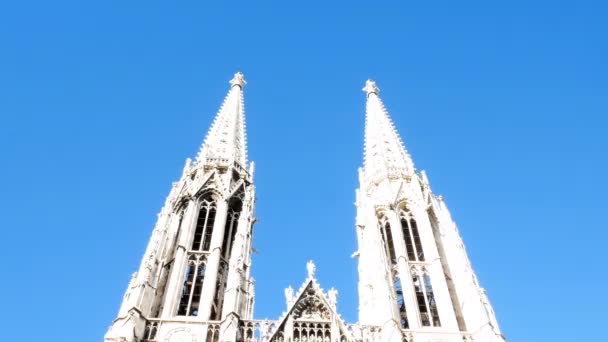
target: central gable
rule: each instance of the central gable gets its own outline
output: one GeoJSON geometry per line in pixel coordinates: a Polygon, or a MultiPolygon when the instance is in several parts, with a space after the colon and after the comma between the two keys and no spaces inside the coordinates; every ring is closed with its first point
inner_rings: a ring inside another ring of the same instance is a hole
{"type": "Polygon", "coordinates": [[[309,276],[295,295],[290,286],[285,292],[288,309],[278,321],[278,328],[271,334],[269,342],[283,342],[287,341],[300,342],[328,342],[338,340],[350,335],[345,324],[336,312],[337,292],[334,288],[325,293],[314,278],[314,265],[312,270],[309,269],[309,276]]]}
{"type": "Polygon", "coordinates": [[[310,282],[293,306],[291,313],[295,320],[320,321],[329,321],[333,313],[325,299],[322,293],[320,293],[312,286],[312,282],[310,282]]]}

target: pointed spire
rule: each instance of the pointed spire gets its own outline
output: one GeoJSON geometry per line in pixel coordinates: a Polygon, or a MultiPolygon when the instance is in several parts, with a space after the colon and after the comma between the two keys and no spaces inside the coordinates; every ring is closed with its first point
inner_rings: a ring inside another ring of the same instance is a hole
{"type": "Polygon", "coordinates": [[[246,168],[247,162],[247,152],[244,109],[243,89],[246,83],[244,76],[241,72],[237,72],[230,82],[231,88],[225,98],[199,151],[196,158],[196,163],[205,160],[225,160],[237,162],[241,167],[246,168]]]}
{"type": "Polygon", "coordinates": [[[363,170],[365,175],[372,176],[399,174],[409,175],[414,172],[414,168],[413,163],[390,117],[378,95],[380,90],[372,80],[367,80],[365,86],[362,90],[367,94],[366,111],[364,153],[364,165],[363,170]]]}

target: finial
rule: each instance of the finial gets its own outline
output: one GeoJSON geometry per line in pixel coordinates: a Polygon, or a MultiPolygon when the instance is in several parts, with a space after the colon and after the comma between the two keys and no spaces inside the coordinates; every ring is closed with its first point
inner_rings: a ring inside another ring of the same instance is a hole
{"type": "Polygon", "coordinates": [[[245,81],[244,76],[242,72],[237,72],[232,79],[231,81],[230,79],[230,83],[232,87],[237,86],[241,87],[242,90],[243,88],[247,82],[245,81]]]}
{"type": "Polygon", "coordinates": [[[378,93],[380,90],[376,85],[374,81],[370,79],[369,78],[366,82],[365,86],[362,90],[369,96],[372,93],[378,94],[378,93]]]}
{"type": "Polygon", "coordinates": [[[316,270],[316,267],[313,261],[311,259],[309,262],[308,260],[307,266],[308,276],[309,278],[313,278],[316,270]]]}
{"type": "Polygon", "coordinates": [[[328,297],[330,305],[335,308],[336,307],[337,301],[338,291],[334,288],[332,287],[328,292],[328,297]]]}
{"type": "Polygon", "coordinates": [[[294,291],[292,287],[290,285],[289,287],[285,289],[285,296],[288,309],[289,307],[293,302],[295,298],[294,297],[294,291]]]}

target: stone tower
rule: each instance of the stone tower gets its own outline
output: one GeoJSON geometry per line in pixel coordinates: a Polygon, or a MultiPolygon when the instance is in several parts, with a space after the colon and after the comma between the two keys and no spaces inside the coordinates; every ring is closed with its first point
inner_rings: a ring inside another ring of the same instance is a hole
{"type": "Polygon", "coordinates": [[[285,310],[277,320],[257,320],[253,319],[254,283],[250,275],[255,196],[253,181],[253,163],[247,165],[247,154],[243,94],[245,80],[240,72],[230,82],[231,87],[194,162],[188,159],[179,180],[175,182],[160,213],[138,271],[132,276],[118,314],[105,336],[105,342],[455,342],[470,341],[495,342],[504,341],[485,292],[478,284],[457,229],[443,200],[432,193],[425,172],[418,173],[378,95],[379,90],[373,81],[368,81],[364,89],[367,94],[364,165],[359,171],[360,186],[356,193],[356,227],[359,250],[353,255],[359,257],[359,323],[346,323],[337,312],[337,289],[324,291],[315,277],[316,265],[311,261],[306,265],[307,277],[298,289],[285,288],[285,310]]]}
{"type": "Polygon", "coordinates": [[[173,186],[160,213],[138,272],[133,275],[126,292],[117,318],[113,322],[105,337],[105,341],[119,341],[123,342],[148,341],[216,341],[221,334],[226,341],[236,341],[239,319],[252,319],[254,295],[253,280],[250,276],[252,229],[254,218],[255,190],[253,183],[253,162],[247,168],[247,155],[244,110],[243,89],[246,83],[241,73],[237,73],[230,82],[231,87],[194,162],[187,160],[181,177],[173,186]]]}
{"type": "Polygon", "coordinates": [[[455,341],[471,340],[488,342],[504,340],[499,330],[492,310],[484,291],[479,285],[472,269],[457,229],[443,200],[432,193],[425,171],[418,173],[378,94],[380,89],[369,79],[363,89],[367,96],[364,151],[364,165],[359,171],[359,188],[356,192],[357,217],[356,222],[359,249],[356,253],[359,259],[359,325],[381,327],[383,341],[455,341]]]}

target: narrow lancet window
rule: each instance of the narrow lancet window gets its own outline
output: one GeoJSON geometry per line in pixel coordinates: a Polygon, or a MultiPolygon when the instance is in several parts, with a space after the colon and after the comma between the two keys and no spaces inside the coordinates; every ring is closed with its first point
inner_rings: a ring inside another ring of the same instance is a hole
{"type": "Polygon", "coordinates": [[[426,295],[429,306],[433,324],[433,326],[439,327],[441,325],[437,308],[436,304],[431,283],[430,276],[425,272],[423,277],[425,288],[426,295]]]}
{"type": "Polygon", "coordinates": [[[422,276],[419,276],[416,269],[412,269],[413,279],[417,302],[421,318],[421,322],[423,326],[429,326],[440,327],[441,325],[432,287],[430,276],[424,267],[422,271],[422,276]]]}
{"type": "Polygon", "coordinates": [[[409,221],[416,248],[418,261],[424,261],[424,255],[420,238],[418,230],[416,221],[412,217],[409,221]]]}
{"type": "Polygon", "coordinates": [[[398,276],[396,277],[395,278],[395,286],[397,303],[400,319],[401,328],[405,329],[409,329],[409,326],[407,318],[405,303],[403,292],[401,285],[401,280],[398,276]]]}
{"type": "Polygon", "coordinates": [[[192,250],[197,251],[209,251],[209,249],[213,232],[213,226],[215,221],[216,209],[215,203],[212,199],[208,198],[206,199],[202,200],[196,227],[192,246],[192,250]]]}
{"type": "Polygon", "coordinates": [[[213,320],[220,320],[222,315],[223,299],[224,293],[227,274],[227,262],[220,261],[217,278],[213,303],[212,305],[210,319],[213,320]]]}
{"type": "Polygon", "coordinates": [[[189,260],[182,292],[177,314],[183,316],[197,316],[199,312],[199,308],[202,288],[204,281],[206,264],[205,263],[205,258],[192,255],[189,260]]]}
{"type": "Polygon", "coordinates": [[[392,265],[396,265],[397,263],[396,254],[395,254],[393,238],[392,236],[390,224],[387,221],[384,226],[384,227],[386,234],[387,239],[386,243],[389,256],[392,265]]]}
{"type": "Polygon", "coordinates": [[[380,230],[382,239],[384,243],[384,247],[388,257],[391,265],[397,265],[397,260],[395,251],[393,238],[390,225],[385,216],[380,219],[380,230]]]}
{"type": "Polygon", "coordinates": [[[237,199],[231,200],[227,215],[222,246],[222,254],[225,260],[229,260],[234,242],[236,236],[240,214],[242,207],[241,201],[237,199]]]}
{"type": "Polygon", "coordinates": [[[405,242],[407,255],[409,261],[423,261],[425,260],[420,237],[418,229],[417,224],[414,218],[410,216],[409,212],[402,211],[400,217],[401,215],[401,222],[402,230],[405,242]]]}
{"type": "Polygon", "coordinates": [[[411,261],[415,261],[416,259],[415,255],[416,255],[414,248],[413,240],[412,238],[407,219],[402,218],[401,220],[402,230],[405,242],[407,252],[408,260],[411,261]]]}
{"type": "Polygon", "coordinates": [[[431,323],[424,291],[424,285],[420,276],[414,270],[412,278],[413,283],[416,297],[418,308],[420,314],[422,326],[431,326],[431,323]]]}

